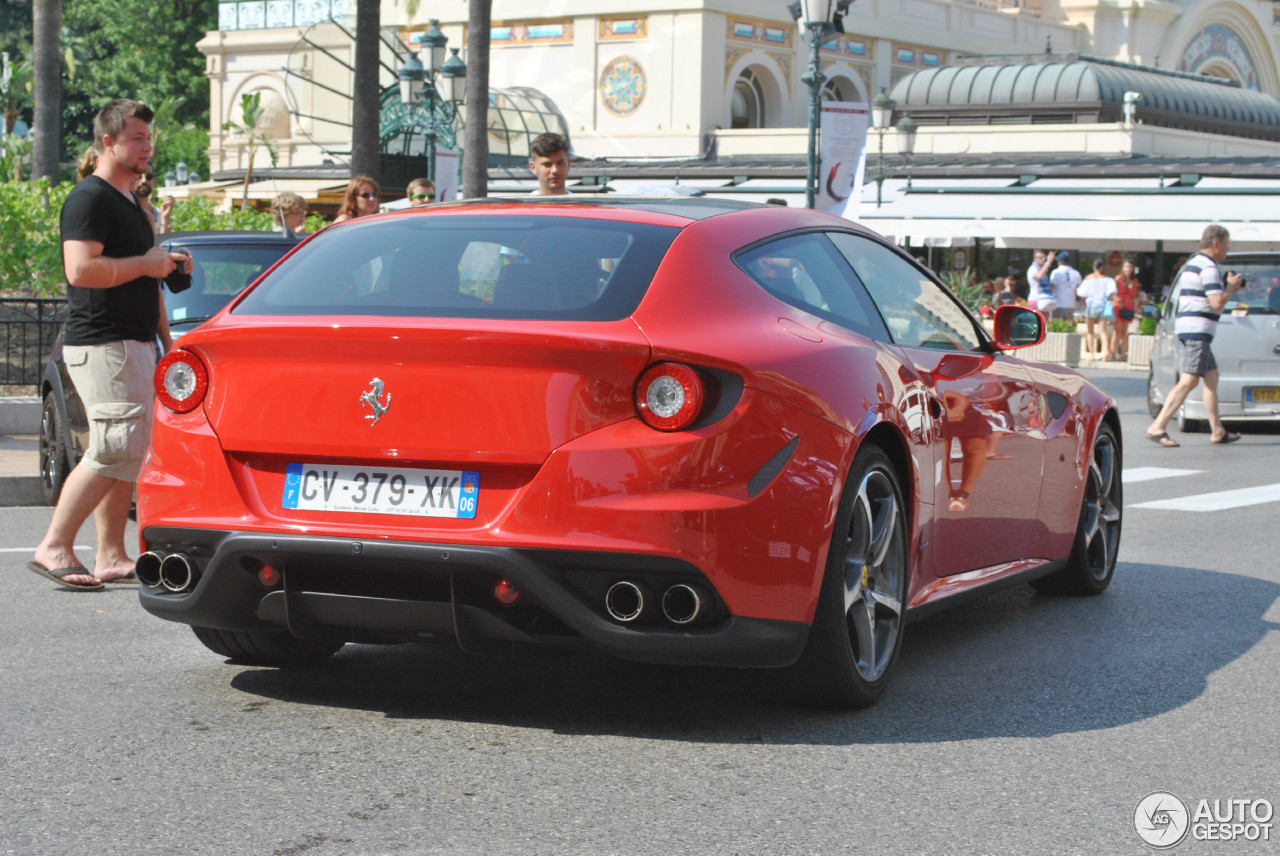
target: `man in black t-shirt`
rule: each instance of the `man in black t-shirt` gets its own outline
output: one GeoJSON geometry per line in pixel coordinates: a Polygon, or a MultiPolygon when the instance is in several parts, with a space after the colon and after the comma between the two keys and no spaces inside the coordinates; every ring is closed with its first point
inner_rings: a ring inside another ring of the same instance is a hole
{"type": "Polygon", "coordinates": [[[101,590],[106,582],[135,580],[134,561],[128,556],[123,537],[133,489],[149,440],[155,360],[154,346],[160,309],[158,282],[180,264],[190,273],[190,257],[157,248],[149,219],[130,190],[130,182],[150,168],[152,111],[139,102],[119,98],[102,109],[93,120],[98,165],[68,196],[61,213],[61,235],[70,309],[63,355],[72,381],[85,406],[90,425],[89,447],[80,463],[68,475],[49,528],[28,567],[68,589],[101,590]],[[98,544],[92,574],[74,555],[74,538],[91,513],[94,517],[98,544]]]}

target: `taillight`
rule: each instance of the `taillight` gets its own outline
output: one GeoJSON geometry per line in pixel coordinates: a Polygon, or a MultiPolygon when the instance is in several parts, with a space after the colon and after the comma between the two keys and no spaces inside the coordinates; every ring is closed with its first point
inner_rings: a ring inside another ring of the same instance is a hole
{"type": "Polygon", "coordinates": [[[687,366],[674,363],[660,363],[649,368],[642,375],[636,387],[635,402],[638,413],[645,423],[656,429],[664,431],[679,431],[693,423],[702,409],[704,398],[703,386],[696,372],[687,366]]]}
{"type": "Polygon", "coordinates": [[[166,354],[158,363],[154,378],[154,385],[158,399],[166,408],[179,413],[187,413],[198,407],[206,394],[208,386],[208,371],[200,358],[194,352],[176,349],[166,354]]]}

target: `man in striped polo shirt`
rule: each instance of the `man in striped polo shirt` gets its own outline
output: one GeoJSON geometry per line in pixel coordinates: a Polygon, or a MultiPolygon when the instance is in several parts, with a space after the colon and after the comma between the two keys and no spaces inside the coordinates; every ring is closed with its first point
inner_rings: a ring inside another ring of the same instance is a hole
{"type": "Polygon", "coordinates": [[[1205,384],[1202,396],[1211,430],[1210,442],[1216,444],[1230,443],[1240,439],[1240,434],[1227,431],[1220,421],[1217,396],[1218,372],[1211,348],[1220,312],[1231,296],[1243,286],[1243,277],[1239,274],[1231,274],[1224,286],[1218,263],[1224,260],[1229,250],[1229,233],[1224,227],[1216,224],[1205,227],[1200,251],[1191,257],[1180,271],[1174,284],[1177,299],[1175,329],[1179,342],[1179,380],[1170,392],[1159,414],[1146,431],[1146,438],[1164,447],[1179,446],[1167,434],[1167,424],[1202,378],[1205,384]]]}

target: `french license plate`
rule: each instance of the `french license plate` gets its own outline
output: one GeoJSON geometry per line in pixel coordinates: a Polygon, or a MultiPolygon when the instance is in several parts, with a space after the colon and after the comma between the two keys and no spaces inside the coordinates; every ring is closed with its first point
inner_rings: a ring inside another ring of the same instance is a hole
{"type": "Polygon", "coordinates": [[[472,519],[476,515],[479,479],[478,472],[400,468],[360,468],[327,464],[290,463],[287,468],[282,506],[287,509],[384,514],[472,519]]]}
{"type": "Polygon", "coordinates": [[[1260,403],[1276,403],[1280,402],[1280,388],[1247,388],[1245,391],[1245,403],[1249,404],[1260,403]]]}

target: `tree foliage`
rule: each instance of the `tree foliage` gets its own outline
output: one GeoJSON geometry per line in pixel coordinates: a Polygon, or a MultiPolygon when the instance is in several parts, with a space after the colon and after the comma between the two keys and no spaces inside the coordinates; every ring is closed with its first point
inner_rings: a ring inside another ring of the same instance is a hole
{"type": "MultiPolygon", "coordinates": [[[[217,26],[217,4],[198,0],[78,0],[64,5],[64,45],[74,55],[79,74],[67,82],[64,97],[64,160],[73,160],[90,140],[93,116],[102,105],[115,97],[135,98],[155,108],[167,98],[183,99],[174,112],[175,132],[189,124],[198,129],[208,129],[210,87],[204,75],[206,60],[195,44],[217,26]]],[[[181,160],[202,175],[208,176],[207,151],[189,152],[178,158],[173,151],[157,148],[153,166],[161,174],[181,160]]]]}

